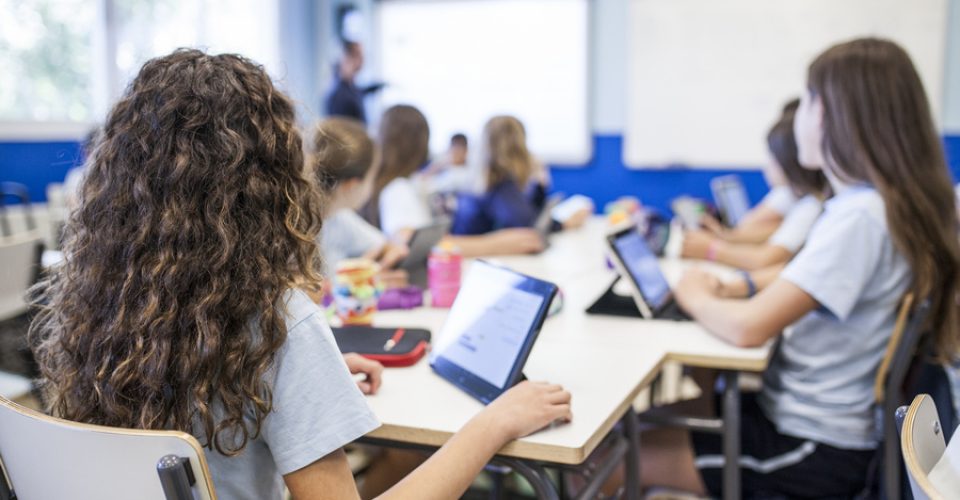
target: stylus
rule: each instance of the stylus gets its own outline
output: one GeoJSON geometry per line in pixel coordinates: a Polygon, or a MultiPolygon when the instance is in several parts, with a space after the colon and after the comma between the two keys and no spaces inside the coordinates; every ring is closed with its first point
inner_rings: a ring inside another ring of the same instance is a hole
{"type": "Polygon", "coordinates": [[[395,332],[391,339],[387,340],[383,347],[384,351],[391,351],[402,339],[405,334],[405,329],[399,327],[395,332]]]}

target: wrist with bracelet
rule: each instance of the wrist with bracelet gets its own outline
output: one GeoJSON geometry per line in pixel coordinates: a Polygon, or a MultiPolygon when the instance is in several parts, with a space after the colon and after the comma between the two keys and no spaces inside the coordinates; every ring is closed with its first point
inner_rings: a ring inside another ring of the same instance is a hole
{"type": "Polygon", "coordinates": [[[747,297],[753,297],[757,291],[757,287],[755,282],[747,271],[743,270],[739,270],[738,273],[743,279],[747,287],[747,297]]]}

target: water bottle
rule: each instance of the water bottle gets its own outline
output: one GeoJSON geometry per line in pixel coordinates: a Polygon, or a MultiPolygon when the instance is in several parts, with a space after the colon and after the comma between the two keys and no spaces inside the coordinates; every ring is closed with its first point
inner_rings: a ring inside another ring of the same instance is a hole
{"type": "Polygon", "coordinates": [[[443,242],[433,248],[428,258],[428,281],[431,297],[431,306],[447,308],[451,307],[459,291],[461,283],[461,275],[462,257],[458,248],[452,244],[443,242]]]}

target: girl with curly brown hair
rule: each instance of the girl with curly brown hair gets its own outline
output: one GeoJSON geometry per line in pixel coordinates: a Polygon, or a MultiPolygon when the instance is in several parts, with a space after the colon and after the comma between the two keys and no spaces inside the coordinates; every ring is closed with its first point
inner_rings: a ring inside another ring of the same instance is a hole
{"type": "MultiPolygon", "coordinates": [[[[321,228],[319,193],[306,172],[292,101],[276,90],[262,68],[241,57],[182,50],[146,63],[109,116],[81,189],[80,206],[71,216],[66,229],[65,262],[41,286],[43,307],[31,331],[49,409],[58,416],[75,421],[126,428],[179,430],[193,433],[205,446],[220,498],[281,498],[284,482],[296,498],[354,498],[358,495],[341,447],[379,426],[352,378],[321,312],[298,287],[317,287],[320,260],[315,240],[321,228]]],[[[531,382],[514,388],[482,411],[429,460],[385,495],[390,497],[445,498],[459,496],[494,453],[507,442],[570,415],[570,395],[558,386],[531,382]]],[[[372,378],[363,389],[375,391],[380,381],[377,367],[358,366],[372,378]]]]}

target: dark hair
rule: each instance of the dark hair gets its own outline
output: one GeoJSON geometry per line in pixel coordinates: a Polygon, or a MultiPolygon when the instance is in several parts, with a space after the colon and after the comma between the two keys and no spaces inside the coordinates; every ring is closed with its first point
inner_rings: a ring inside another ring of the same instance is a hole
{"type": "Polygon", "coordinates": [[[465,134],[461,133],[455,133],[451,138],[450,142],[451,146],[461,146],[466,148],[468,145],[468,140],[465,134]]]}
{"type": "Polygon", "coordinates": [[[791,189],[796,196],[800,197],[810,194],[821,195],[829,191],[828,182],[822,170],[816,169],[808,169],[802,166],[799,161],[796,141],[793,126],[794,119],[799,103],[799,99],[793,99],[784,106],[781,115],[768,132],[766,140],[769,150],[781,168],[791,189]]]}
{"type": "Polygon", "coordinates": [[[866,183],[874,186],[885,202],[887,223],[894,242],[909,264],[913,274],[912,290],[918,298],[930,300],[931,313],[925,325],[934,335],[938,355],[943,359],[955,358],[960,346],[960,319],[958,315],[957,294],[960,275],[960,250],[958,246],[955,195],[945,161],[940,138],[936,130],[921,80],[908,54],[892,41],[864,38],[836,45],[819,56],[809,67],[807,82],[811,95],[821,100],[823,107],[823,152],[828,168],[839,180],[849,183],[866,183]]]}
{"type": "Polygon", "coordinates": [[[356,54],[361,47],[361,45],[359,42],[348,40],[344,40],[342,44],[342,49],[344,55],[352,56],[356,54]]]}
{"type": "Polygon", "coordinates": [[[315,242],[320,229],[320,194],[305,172],[301,138],[296,128],[293,102],[276,89],[262,67],[238,55],[208,55],[196,50],[179,50],[146,63],[109,114],[82,186],[80,207],[72,213],[65,229],[64,263],[38,286],[42,307],[31,328],[31,339],[42,374],[41,384],[52,412],[69,420],[126,428],[178,430],[205,436],[207,446],[227,455],[239,453],[257,435],[273,404],[269,371],[286,337],[284,296],[292,286],[319,284],[320,256],[315,242]]]}
{"type": "Polygon", "coordinates": [[[381,192],[392,181],[401,177],[408,177],[414,173],[427,161],[429,152],[429,126],[425,117],[417,108],[409,105],[395,105],[385,111],[381,119],[379,130],[379,141],[381,156],[379,169],[374,183],[372,197],[360,212],[371,224],[380,227],[379,201],[381,192]]]}
{"type": "Polygon", "coordinates": [[[367,133],[362,122],[354,119],[341,117],[332,117],[322,121],[317,125],[314,137],[314,151],[311,163],[322,191],[327,194],[333,191],[339,183],[347,180],[364,178],[373,166],[375,149],[373,141],[367,133]]]}

